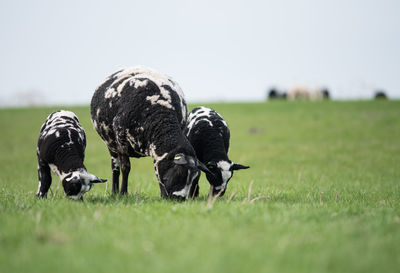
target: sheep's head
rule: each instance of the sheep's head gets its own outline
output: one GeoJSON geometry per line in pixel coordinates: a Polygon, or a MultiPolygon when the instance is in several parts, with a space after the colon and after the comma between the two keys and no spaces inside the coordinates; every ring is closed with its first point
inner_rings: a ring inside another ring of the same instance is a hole
{"type": "Polygon", "coordinates": [[[206,165],[209,170],[213,175],[206,173],[207,179],[213,188],[213,195],[220,193],[220,197],[224,195],[229,181],[232,177],[235,170],[246,169],[250,167],[228,161],[222,160],[217,162],[213,161],[208,162],[206,165]]]}
{"type": "Polygon", "coordinates": [[[93,183],[102,183],[107,181],[107,180],[99,178],[92,174],[90,174],[85,171],[74,171],[65,176],[62,180],[62,184],[65,192],[68,197],[74,200],[81,200],[83,195],[87,192],[93,187],[93,183]]]}
{"type": "Polygon", "coordinates": [[[200,171],[203,171],[212,175],[204,164],[199,161],[196,157],[180,153],[172,154],[171,157],[167,157],[159,162],[155,163],[156,171],[158,171],[158,175],[162,198],[169,198],[181,200],[185,200],[192,197],[197,197],[199,188],[198,183],[200,175],[200,171]]]}

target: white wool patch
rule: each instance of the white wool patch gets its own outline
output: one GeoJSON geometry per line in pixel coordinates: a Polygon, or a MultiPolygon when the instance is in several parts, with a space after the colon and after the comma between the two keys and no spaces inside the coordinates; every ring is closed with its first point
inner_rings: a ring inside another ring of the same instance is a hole
{"type": "MultiPolygon", "coordinates": [[[[139,149],[142,145],[142,143],[134,138],[130,133],[128,128],[127,130],[126,128],[126,131],[127,139],[132,148],[135,148],[136,145],[139,149]]],[[[141,154],[141,151],[136,151],[137,153],[143,155],[144,157],[144,154],[141,154]]]]}
{"type": "Polygon", "coordinates": [[[105,132],[108,136],[109,130],[110,132],[110,127],[104,122],[100,123],[101,127],[105,132]]]}
{"type": "Polygon", "coordinates": [[[71,132],[69,129],[68,132],[69,142],[65,143],[65,145],[71,145],[75,143],[72,141],[71,132]]]}
{"type": "Polygon", "coordinates": [[[158,99],[159,99],[160,95],[155,95],[151,96],[148,96],[147,95],[146,100],[151,102],[152,105],[157,103],[158,99]]]}
{"type": "Polygon", "coordinates": [[[160,88],[160,92],[164,99],[165,99],[170,103],[172,102],[170,94],[170,92],[162,87],[160,88]]]}
{"type": "Polygon", "coordinates": [[[60,172],[57,166],[53,164],[49,164],[50,169],[58,176],[59,176],[60,180],[63,180],[66,175],[67,177],[68,173],[66,173],[60,172]]]}
{"type": "Polygon", "coordinates": [[[169,153],[165,153],[162,155],[161,156],[157,155],[156,151],[156,147],[152,142],[149,146],[149,151],[146,153],[154,159],[154,166],[156,175],[158,179],[159,184],[163,184],[159,175],[158,167],[158,163],[165,158],[168,154],[169,153]]]}
{"type": "Polygon", "coordinates": [[[168,101],[161,99],[160,100],[160,95],[155,95],[151,96],[147,96],[146,99],[148,101],[150,101],[152,105],[158,104],[167,108],[173,109],[173,107],[168,101]]]}
{"type": "Polygon", "coordinates": [[[188,120],[188,124],[187,126],[188,130],[187,135],[189,135],[192,129],[198,122],[203,121],[207,121],[210,127],[213,127],[213,125],[211,121],[209,119],[211,116],[211,111],[213,111],[209,108],[203,107],[199,107],[201,108],[195,111],[196,112],[191,112],[189,115],[188,120]],[[203,113],[200,113],[198,112],[203,111],[203,113]]]}
{"type": "Polygon", "coordinates": [[[114,167],[116,167],[112,170],[117,170],[120,166],[120,162],[119,158],[111,157],[112,162],[114,167]]]}
{"type": "Polygon", "coordinates": [[[52,135],[53,134],[56,132],[56,128],[51,128],[50,130],[44,131],[44,136],[52,135]]]}
{"type": "Polygon", "coordinates": [[[57,138],[60,137],[60,133],[57,131],[55,134],[57,138]]]}
{"type": "Polygon", "coordinates": [[[186,119],[187,111],[183,92],[179,85],[170,77],[159,72],[153,69],[142,66],[131,67],[125,68],[121,70],[113,76],[114,81],[106,92],[106,97],[114,97],[116,94],[121,95],[122,90],[128,81],[132,87],[138,88],[147,85],[149,80],[153,82],[158,86],[160,90],[160,94],[165,100],[155,100],[152,104],[156,103],[161,105],[165,107],[173,109],[172,103],[171,96],[168,90],[161,86],[168,86],[174,91],[178,94],[180,102],[182,118],[184,122],[186,119]],[[118,84],[117,91],[119,92],[110,91],[110,89],[114,89],[118,84]],[[123,79],[124,81],[120,83],[123,79]]]}
{"type": "Polygon", "coordinates": [[[143,81],[139,80],[131,79],[130,81],[130,85],[137,89],[138,88],[146,86],[148,84],[148,80],[147,79],[145,80],[141,80],[143,81]]]}
{"type": "Polygon", "coordinates": [[[149,146],[149,154],[155,161],[157,163],[165,158],[168,154],[169,153],[165,153],[162,155],[161,156],[157,155],[156,151],[156,147],[152,142],[149,146]]]}
{"type": "Polygon", "coordinates": [[[105,93],[105,98],[107,99],[115,97],[117,94],[117,93],[114,88],[109,88],[105,93]]]}
{"type": "Polygon", "coordinates": [[[122,83],[118,85],[117,90],[117,92],[118,96],[121,96],[122,90],[125,88],[126,84],[130,82],[132,80],[129,78],[127,79],[125,79],[122,83]]]}

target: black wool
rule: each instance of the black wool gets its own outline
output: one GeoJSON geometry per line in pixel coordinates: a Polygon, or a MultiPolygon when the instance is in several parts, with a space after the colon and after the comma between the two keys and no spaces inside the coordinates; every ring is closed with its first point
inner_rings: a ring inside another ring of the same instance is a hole
{"type": "Polygon", "coordinates": [[[188,198],[193,186],[198,182],[199,168],[194,150],[182,131],[186,123],[187,115],[187,106],[181,89],[177,83],[169,77],[149,68],[143,67],[132,67],[117,71],[111,75],[96,89],[91,102],[91,116],[94,127],[107,146],[111,157],[111,165],[113,173],[113,193],[117,193],[119,189],[119,180],[120,168],[122,172],[121,195],[128,192],[128,177],[130,170],[130,157],[136,157],[153,156],[156,175],[159,182],[162,197],[188,198]],[[178,163],[177,157],[182,158],[192,159],[197,163],[193,166],[178,163]]]}

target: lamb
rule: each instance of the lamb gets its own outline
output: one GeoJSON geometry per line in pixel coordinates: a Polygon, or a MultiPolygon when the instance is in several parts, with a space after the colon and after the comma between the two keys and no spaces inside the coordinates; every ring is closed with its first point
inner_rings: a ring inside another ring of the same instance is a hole
{"type": "Polygon", "coordinates": [[[96,89],[91,102],[91,115],[93,126],[107,146],[111,157],[111,164],[113,181],[112,192],[116,194],[119,190],[119,175],[122,170],[122,180],[120,193],[125,195],[128,191],[128,178],[130,170],[130,157],[138,158],[148,156],[153,157],[155,173],[159,183],[161,193],[161,197],[179,199],[183,200],[198,194],[196,188],[201,170],[206,172],[210,171],[197,158],[193,148],[183,133],[187,117],[187,108],[183,93],[179,85],[171,78],[155,70],[141,66],[120,69],[111,75],[96,89]]]}
{"type": "Polygon", "coordinates": [[[213,188],[213,195],[217,194],[224,195],[228,182],[233,177],[233,171],[248,168],[250,167],[235,163],[229,160],[228,156],[230,136],[230,131],[225,121],[215,110],[205,107],[197,107],[191,111],[188,118],[187,125],[184,131],[187,137],[194,148],[197,156],[200,161],[205,164],[212,174],[206,173],[207,178],[210,184],[213,188]]]}
{"type": "Polygon", "coordinates": [[[99,178],[92,174],[88,173],[83,163],[86,144],[86,136],[83,127],[81,126],[77,117],[73,112],[63,110],[59,110],[49,115],[46,121],[41,128],[37,146],[38,168],[39,185],[38,186],[37,196],[41,198],[46,198],[52,181],[50,169],[60,177],[66,196],[74,200],[83,200],[83,195],[91,189],[94,183],[106,182],[106,180],[99,178]]]}

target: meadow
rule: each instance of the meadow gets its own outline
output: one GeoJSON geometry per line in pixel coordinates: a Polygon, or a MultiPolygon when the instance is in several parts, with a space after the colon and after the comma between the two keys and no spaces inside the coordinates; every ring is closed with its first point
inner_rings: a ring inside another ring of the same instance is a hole
{"type": "Polygon", "coordinates": [[[54,109],[68,109],[76,113],[86,131],[87,141],[85,164],[89,172],[111,181],[110,159],[106,147],[92,128],[88,107],[63,107],[0,109],[0,272],[281,272],[398,272],[400,265],[400,101],[358,101],[284,102],[279,101],[264,103],[223,103],[207,105],[218,111],[226,120],[231,130],[230,159],[252,168],[236,172],[229,184],[226,194],[211,204],[207,198],[209,186],[203,174],[201,178],[199,198],[185,202],[161,200],[151,158],[132,159],[128,196],[114,196],[110,194],[111,184],[98,184],[84,196],[84,202],[76,202],[66,199],[59,178],[53,175],[53,183],[47,200],[36,200],[37,178],[36,144],[41,124],[54,109]]]}

